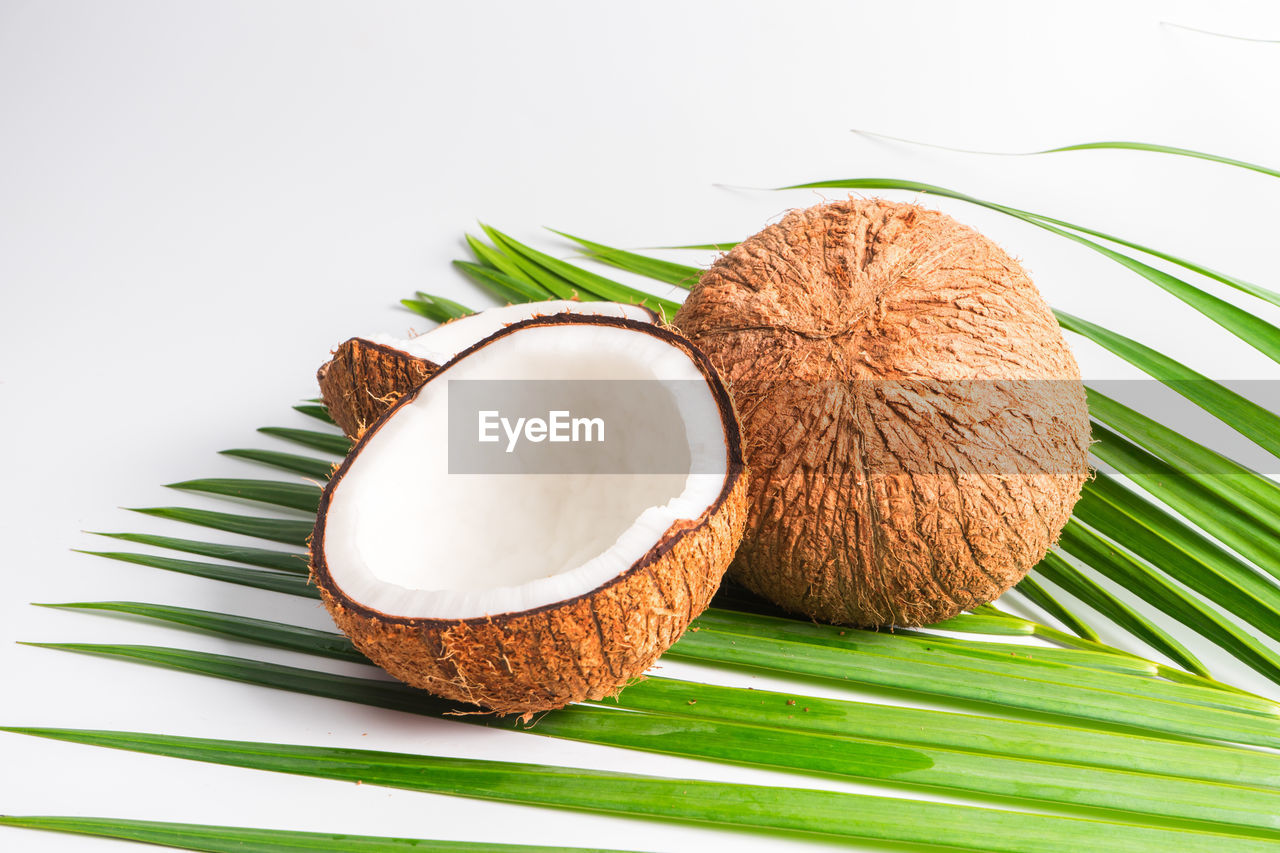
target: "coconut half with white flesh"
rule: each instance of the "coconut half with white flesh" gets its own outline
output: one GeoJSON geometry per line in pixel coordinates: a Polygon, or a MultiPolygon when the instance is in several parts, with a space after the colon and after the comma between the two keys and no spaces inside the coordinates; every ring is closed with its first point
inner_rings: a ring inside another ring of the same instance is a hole
{"type": "Polygon", "coordinates": [[[336,349],[331,359],[318,369],[317,378],[325,404],[333,420],[350,438],[358,438],[369,425],[392,406],[402,395],[416,387],[457,354],[508,325],[531,318],[565,313],[620,317],[648,323],[656,322],[658,316],[647,307],[621,303],[568,300],[550,300],[491,308],[449,321],[421,335],[403,340],[387,334],[351,338],[336,349]]]}
{"type": "Polygon", "coordinates": [[[746,517],[746,481],[739,430],[729,395],[707,358],[684,338],[658,325],[622,318],[564,314],[513,323],[459,354],[370,426],[324,490],[312,539],[312,573],[332,618],[362,652],[397,678],[442,696],[504,713],[529,713],[614,694],[646,670],[708,604],[735,552],[746,517]],[[602,427],[574,433],[576,420],[602,427]],[[557,415],[564,439],[553,447],[557,415]]]}

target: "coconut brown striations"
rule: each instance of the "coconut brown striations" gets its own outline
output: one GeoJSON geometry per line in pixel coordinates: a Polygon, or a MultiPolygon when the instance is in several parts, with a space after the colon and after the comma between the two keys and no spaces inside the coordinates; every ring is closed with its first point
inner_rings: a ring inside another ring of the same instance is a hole
{"type": "Polygon", "coordinates": [[[731,387],[743,429],[747,464],[752,471],[747,529],[730,574],[743,585],[795,613],[860,626],[931,624],[999,596],[1024,576],[1056,540],[1088,474],[1089,421],[1078,368],[1048,307],[1023,269],[994,243],[938,211],[880,200],[850,200],[793,212],[720,258],[695,287],[673,323],[707,353],[731,387]]]}
{"type": "Polygon", "coordinates": [[[334,350],[332,359],[321,366],[316,374],[323,400],[331,417],[349,438],[358,439],[369,425],[390,408],[406,393],[414,389],[438,369],[438,365],[396,349],[361,338],[351,338],[334,350]]]}

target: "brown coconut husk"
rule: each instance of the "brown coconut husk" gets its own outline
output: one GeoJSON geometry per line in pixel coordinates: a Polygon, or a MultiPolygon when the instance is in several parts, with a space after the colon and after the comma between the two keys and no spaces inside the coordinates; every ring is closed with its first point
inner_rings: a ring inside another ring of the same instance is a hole
{"type": "Polygon", "coordinates": [[[720,258],[699,281],[673,322],[708,354],[732,389],[740,414],[752,476],[747,529],[729,575],[748,588],[793,612],[823,620],[867,627],[930,624],[996,598],[1022,578],[1058,538],[1088,474],[1089,421],[1079,370],[1053,315],[1024,270],[994,243],[938,211],[880,200],[848,200],[793,212],[720,258]]]}
{"type": "MultiPolygon", "coordinates": [[[[329,574],[323,547],[328,509],[335,489],[363,448],[398,408],[414,399],[425,384],[408,393],[386,415],[367,430],[324,489],[311,542],[311,575],[333,620],[362,653],[398,679],[449,699],[475,705],[502,714],[527,714],[611,696],[642,675],[710,603],[731,561],[746,523],[747,482],[740,433],[731,398],[708,358],[687,340],[669,329],[619,318],[584,315],[560,315],[515,323],[458,355],[451,365],[499,338],[531,326],[577,323],[620,326],[665,339],[688,353],[712,386],[724,422],[728,467],[724,487],[713,504],[696,520],[677,521],[639,561],[608,583],[579,597],[531,610],[469,619],[406,618],[370,609],[347,597],[329,574]]],[[[447,377],[448,365],[426,380],[447,377]]]]}
{"type": "Polygon", "coordinates": [[[349,438],[358,439],[370,425],[408,392],[419,386],[439,369],[439,365],[394,348],[360,338],[351,338],[339,346],[332,354],[332,358],[317,370],[317,379],[323,401],[331,417],[349,438]]]}

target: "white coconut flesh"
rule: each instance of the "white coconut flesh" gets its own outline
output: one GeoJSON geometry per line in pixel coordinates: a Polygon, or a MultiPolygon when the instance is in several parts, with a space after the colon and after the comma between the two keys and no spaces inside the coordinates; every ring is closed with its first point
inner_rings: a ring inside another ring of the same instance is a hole
{"type": "Polygon", "coordinates": [[[549,300],[538,302],[517,304],[486,309],[445,323],[428,332],[409,339],[402,339],[386,334],[371,335],[365,339],[438,364],[444,364],[465,349],[510,324],[535,317],[565,313],[586,315],[619,317],[649,323],[655,320],[654,312],[641,306],[622,303],[568,300],[549,300]]]}
{"type": "Polygon", "coordinates": [[[720,499],[730,467],[725,418],[731,416],[701,369],[684,348],[644,327],[577,322],[553,323],[512,329],[445,367],[367,436],[333,486],[323,532],[323,553],[330,579],[348,599],[373,611],[402,618],[465,619],[531,610],[577,598],[605,585],[635,565],[680,520],[697,520],[720,499]],[[581,473],[449,473],[449,385],[462,380],[618,380],[587,385],[592,393],[582,402],[606,424],[641,424],[640,432],[682,436],[662,447],[646,447],[642,441],[616,446],[581,473]],[[643,402],[627,391],[627,380],[663,380],[644,384],[643,402]],[[621,470],[660,470],[664,473],[615,473],[621,470]]]}

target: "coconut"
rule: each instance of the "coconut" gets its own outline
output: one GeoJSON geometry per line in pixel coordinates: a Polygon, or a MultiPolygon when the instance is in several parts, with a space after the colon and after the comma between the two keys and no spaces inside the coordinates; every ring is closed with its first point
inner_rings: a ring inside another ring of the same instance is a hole
{"type": "Polygon", "coordinates": [[[1024,270],[994,243],[938,211],[881,200],[850,200],[794,211],[717,260],[692,291],[673,323],[711,357],[731,388],[741,418],[751,482],[747,530],[729,576],[788,610],[817,619],[866,627],[930,624],[996,598],[1023,577],[1057,539],[1088,474],[1089,420],[1077,366],[1053,315],[1024,270]]]}
{"type": "Polygon", "coordinates": [[[513,323],[454,357],[370,426],[323,491],[312,539],[312,575],[331,616],[362,652],[395,677],[439,695],[503,713],[527,713],[610,696],[644,672],[708,604],[732,558],[745,522],[746,482],[738,427],[728,393],[705,356],[683,337],[653,324],[618,318],[564,314],[513,323]],[[484,423],[505,408],[524,414],[553,392],[570,395],[569,408],[580,407],[603,424],[597,448],[553,447],[528,424],[520,452],[508,454],[510,426],[504,412],[500,443],[482,446],[484,423]],[[478,389],[496,404],[473,411],[466,395],[478,389]]]}
{"type": "Polygon", "coordinates": [[[642,306],[607,302],[584,302],[573,300],[551,300],[491,308],[449,321],[424,334],[406,340],[383,334],[349,339],[333,351],[331,359],[319,368],[317,375],[322,397],[333,420],[350,438],[358,438],[369,424],[386,411],[406,392],[415,388],[456,354],[511,323],[538,316],[571,313],[624,317],[643,322],[655,322],[657,317],[651,310],[642,306]]]}

